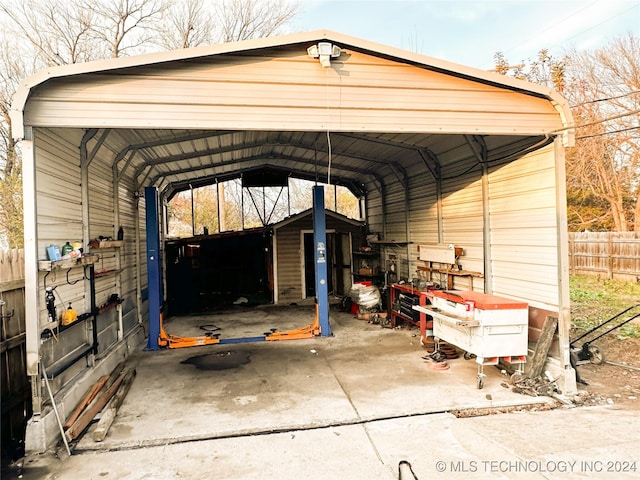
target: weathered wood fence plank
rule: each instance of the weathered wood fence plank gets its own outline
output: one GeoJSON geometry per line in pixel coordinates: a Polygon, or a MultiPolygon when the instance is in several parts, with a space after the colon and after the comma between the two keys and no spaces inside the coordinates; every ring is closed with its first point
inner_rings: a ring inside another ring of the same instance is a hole
{"type": "Polygon", "coordinates": [[[20,249],[0,251],[0,299],[3,303],[0,312],[1,317],[0,326],[0,349],[2,384],[1,394],[2,416],[2,436],[1,440],[3,456],[14,453],[24,439],[25,420],[31,415],[31,393],[29,381],[26,372],[25,347],[25,312],[24,251],[20,249]]]}
{"type": "Polygon", "coordinates": [[[640,232],[578,232],[569,234],[570,273],[575,274],[601,275],[607,278],[632,281],[637,281],[640,277],[640,232]]]}

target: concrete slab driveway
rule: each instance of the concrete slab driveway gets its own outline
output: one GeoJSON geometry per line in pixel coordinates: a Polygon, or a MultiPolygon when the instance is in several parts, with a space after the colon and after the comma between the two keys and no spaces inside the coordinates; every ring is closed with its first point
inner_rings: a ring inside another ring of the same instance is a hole
{"type": "MultiPolygon", "coordinates": [[[[117,450],[206,439],[225,438],[269,432],[285,432],[323,427],[352,425],[370,421],[462,409],[525,404],[546,401],[512,393],[500,384],[509,380],[494,368],[488,368],[484,390],[476,389],[476,363],[460,358],[449,362],[450,370],[434,371],[421,357],[426,353],[420,345],[416,329],[387,329],[359,320],[346,313],[332,312],[331,318],[334,336],[303,340],[231,344],[152,352],[139,351],[130,359],[137,367],[137,376],[105,441],[97,444],[86,434],[78,444],[77,451],[98,450],[117,450]]],[[[313,307],[267,308],[239,310],[215,317],[215,323],[225,335],[253,321],[262,332],[271,324],[299,326],[309,323],[313,320],[313,307]]],[[[182,329],[193,328],[185,318],[182,329]]],[[[210,323],[212,319],[198,318],[198,322],[210,323]]],[[[252,336],[257,332],[243,331],[245,335],[252,336]]]]}

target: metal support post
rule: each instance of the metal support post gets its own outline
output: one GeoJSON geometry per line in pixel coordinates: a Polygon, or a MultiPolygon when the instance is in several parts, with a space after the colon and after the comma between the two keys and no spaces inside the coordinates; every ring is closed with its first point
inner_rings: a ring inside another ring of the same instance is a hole
{"type": "Polygon", "coordinates": [[[315,259],[315,280],[316,294],[318,306],[318,315],[321,331],[321,336],[331,336],[332,334],[329,322],[328,287],[327,278],[327,259],[326,236],[326,228],[324,204],[324,186],[313,186],[313,228],[315,259]]]}
{"type": "Polygon", "coordinates": [[[160,261],[160,245],[158,193],[156,187],[145,187],[146,227],[147,259],[148,285],[149,295],[149,334],[146,350],[158,350],[159,346],[158,341],[160,333],[160,320],[162,297],[161,298],[162,287],[160,261]]]}

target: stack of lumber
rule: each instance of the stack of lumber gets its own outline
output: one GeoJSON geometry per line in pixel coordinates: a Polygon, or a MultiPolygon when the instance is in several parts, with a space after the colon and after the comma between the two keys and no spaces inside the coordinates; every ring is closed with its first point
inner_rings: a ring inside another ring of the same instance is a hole
{"type": "Polygon", "coordinates": [[[100,419],[96,427],[93,431],[93,440],[99,442],[103,440],[115,418],[117,411],[127,394],[136,374],[135,368],[126,368],[123,361],[108,375],[103,376],[90,388],[69,417],[64,425],[65,437],[70,442],[79,438],[88,427],[96,416],[100,414],[100,419]]]}

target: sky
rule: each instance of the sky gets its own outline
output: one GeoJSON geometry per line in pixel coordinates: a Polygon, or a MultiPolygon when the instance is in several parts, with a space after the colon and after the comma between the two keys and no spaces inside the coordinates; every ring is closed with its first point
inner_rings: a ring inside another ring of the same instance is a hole
{"type": "Polygon", "coordinates": [[[453,62],[487,70],[493,68],[493,57],[496,52],[502,52],[511,64],[534,59],[540,49],[547,48],[556,58],[571,47],[580,50],[601,47],[615,38],[630,32],[640,35],[640,0],[493,0],[489,1],[451,0],[349,0],[302,0],[302,10],[292,24],[296,31],[325,29],[453,62]]]}

